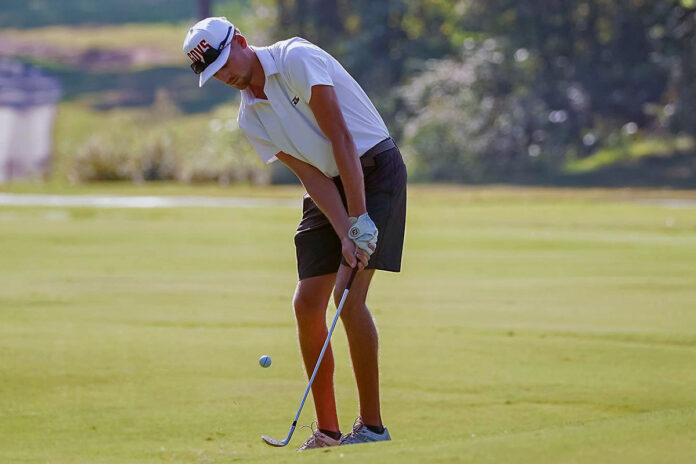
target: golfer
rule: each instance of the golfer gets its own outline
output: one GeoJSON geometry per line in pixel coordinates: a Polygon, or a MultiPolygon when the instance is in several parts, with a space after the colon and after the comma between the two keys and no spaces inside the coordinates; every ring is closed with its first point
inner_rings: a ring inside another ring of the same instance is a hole
{"type": "Polygon", "coordinates": [[[331,55],[304,39],[296,37],[265,47],[250,46],[244,36],[225,18],[206,18],[189,29],[183,47],[201,86],[212,77],[241,91],[238,124],[264,162],[281,161],[297,175],[307,192],[303,200],[303,214],[294,238],[299,278],[293,301],[300,346],[307,374],[311,374],[327,336],[326,311],[332,291],[337,307],[352,269],[359,268],[340,317],[346,330],[359,397],[360,412],[351,432],[341,435],[336,409],[333,380],[334,362],[330,344],[311,388],[319,426],[299,449],[391,440],[382,420],[380,407],[377,329],[366,304],[367,294],[375,269],[400,272],[406,214],[406,169],[400,154],[379,114],[361,87],[331,55]]]}

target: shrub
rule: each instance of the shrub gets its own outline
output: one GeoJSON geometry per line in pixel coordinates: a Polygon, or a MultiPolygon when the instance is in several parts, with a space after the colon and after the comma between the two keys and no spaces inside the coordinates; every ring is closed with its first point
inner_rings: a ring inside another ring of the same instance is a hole
{"type": "Polygon", "coordinates": [[[180,164],[176,155],[171,137],[165,134],[156,134],[148,139],[143,145],[139,152],[139,156],[136,161],[137,168],[132,179],[136,181],[175,180],[179,178],[180,164]]]}
{"type": "Polygon", "coordinates": [[[214,182],[225,184],[236,182],[248,182],[256,184],[265,184],[270,182],[271,171],[259,160],[253,149],[239,129],[233,116],[234,108],[221,109],[211,115],[183,116],[177,113],[169,114],[154,108],[146,112],[138,112],[134,114],[120,113],[103,124],[103,129],[77,146],[77,154],[68,161],[68,178],[72,183],[120,180],[128,180],[138,183],[147,181],[170,180],[189,183],[214,182]]]}
{"type": "MultiPolygon", "coordinates": [[[[562,164],[569,150],[569,140],[576,140],[574,125],[569,123],[574,116],[569,110],[551,108],[536,89],[540,86],[536,79],[534,58],[526,51],[516,53],[513,57],[505,54],[505,48],[492,38],[478,44],[468,41],[461,59],[447,59],[430,62],[426,71],[399,90],[411,115],[404,127],[405,149],[409,154],[413,179],[422,180],[480,182],[521,179],[550,171],[562,164]]],[[[576,88],[576,97],[581,100],[582,90],[576,88]]]]}
{"type": "Polygon", "coordinates": [[[71,182],[76,183],[99,181],[131,180],[134,169],[133,159],[124,147],[102,136],[91,136],[79,149],[77,156],[73,159],[68,172],[68,177],[71,182]]]}
{"type": "Polygon", "coordinates": [[[248,182],[256,184],[268,184],[270,177],[270,173],[260,160],[238,126],[235,118],[231,114],[224,112],[222,117],[215,117],[209,121],[207,130],[200,133],[183,160],[180,178],[182,182],[192,183],[213,181],[223,184],[228,184],[234,182],[248,182]]]}

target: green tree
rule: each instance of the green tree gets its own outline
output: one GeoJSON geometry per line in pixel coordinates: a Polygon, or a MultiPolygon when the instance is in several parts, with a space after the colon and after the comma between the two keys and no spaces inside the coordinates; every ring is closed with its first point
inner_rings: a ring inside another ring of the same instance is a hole
{"type": "Polygon", "coordinates": [[[403,80],[404,75],[420,67],[423,59],[436,57],[442,57],[455,51],[451,36],[443,26],[453,5],[452,1],[434,2],[424,2],[413,0],[388,0],[376,2],[365,0],[277,0],[277,25],[275,39],[279,40],[292,36],[301,36],[315,43],[335,55],[367,90],[376,95],[383,95],[403,80]]]}

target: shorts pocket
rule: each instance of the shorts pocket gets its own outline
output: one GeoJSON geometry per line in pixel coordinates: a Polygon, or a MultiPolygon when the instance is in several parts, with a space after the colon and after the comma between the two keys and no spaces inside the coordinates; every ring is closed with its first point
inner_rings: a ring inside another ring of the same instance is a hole
{"type": "Polygon", "coordinates": [[[371,192],[392,192],[393,188],[393,173],[395,157],[394,155],[395,149],[392,149],[375,157],[376,165],[363,170],[366,196],[371,192]]]}

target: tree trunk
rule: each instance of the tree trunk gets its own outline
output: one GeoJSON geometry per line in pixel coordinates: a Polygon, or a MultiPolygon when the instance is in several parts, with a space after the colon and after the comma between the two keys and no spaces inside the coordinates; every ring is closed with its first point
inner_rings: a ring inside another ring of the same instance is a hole
{"type": "Polygon", "coordinates": [[[198,17],[199,19],[203,19],[211,16],[211,0],[198,0],[198,17]]]}

